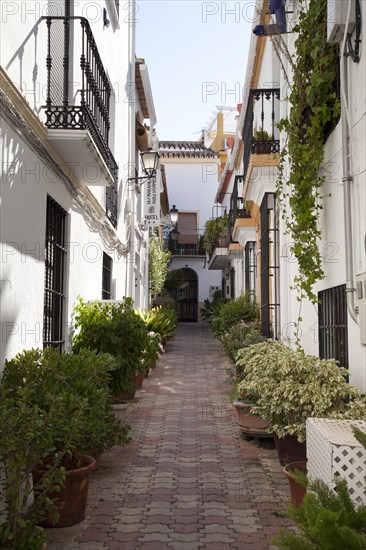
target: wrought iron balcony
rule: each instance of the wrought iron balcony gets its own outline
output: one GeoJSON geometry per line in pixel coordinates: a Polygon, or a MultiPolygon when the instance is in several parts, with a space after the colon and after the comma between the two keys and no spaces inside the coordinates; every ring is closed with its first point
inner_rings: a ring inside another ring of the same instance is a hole
{"type": "Polygon", "coordinates": [[[279,133],[276,127],[276,123],[279,119],[279,110],[280,88],[272,89],[253,89],[250,91],[245,118],[243,131],[244,151],[243,164],[244,168],[243,173],[244,180],[246,175],[250,161],[251,155],[270,154],[278,153],[280,149],[279,133]]]}
{"type": "Polygon", "coordinates": [[[174,255],[181,256],[205,256],[205,251],[203,247],[202,239],[202,235],[190,235],[189,237],[192,242],[190,243],[180,243],[171,239],[167,238],[167,247],[170,252],[174,255]]]}
{"type": "Polygon", "coordinates": [[[89,135],[88,149],[96,148],[101,159],[102,176],[94,182],[87,181],[86,185],[115,185],[118,177],[118,167],[109,146],[110,118],[110,101],[112,90],[105,70],[90,26],[86,18],[80,17],[46,17],[47,33],[47,94],[45,110],[47,128],[53,132],[49,132],[49,139],[53,140],[67,162],[70,162],[70,154],[74,154],[75,161],[79,152],[73,145],[84,140],[84,148],[79,162],[87,163],[89,158],[85,150],[85,130],[89,135]],[[62,144],[62,139],[69,139],[68,145],[62,144]],[[72,136],[65,131],[74,131],[72,136]],[[65,132],[61,135],[60,130],[65,132]]]}

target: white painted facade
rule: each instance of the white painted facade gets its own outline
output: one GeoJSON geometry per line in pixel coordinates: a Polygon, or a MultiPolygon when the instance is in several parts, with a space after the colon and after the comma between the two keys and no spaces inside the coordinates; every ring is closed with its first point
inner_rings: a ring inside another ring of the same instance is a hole
{"type": "MultiPolygon", "coordinates": [[[[176,205],[180,213],[189,212],[197,212],[198,234],[203,235],[205,222],[214,216],[213,207],[216,192],[218,172],[218,158],[168,158],[163,154],[160,162],[164,164],[169,184],[169,199],[170,205],[176,205]]],[[[206,258],[202,256],[173,256],[168,269],[173,270],[189,267],[198,275],[198,312],[205,299],[212,299],[212,287],[221,288],[221,272],[212,271],[208,270],[206,258]]]]}
{"type": "MultiPolygon", "coordinates": [[[[70,1],[72,20],[70,39],[70,82],[68,90],[71,103],[80,104],[80,85],[81,18],[87,19],[112,91],[109,108],[110,127],[109,148],[119,168],[116,182],[118,211],[117,224],[113,225],[106,215],[106,188],[114,180],[89,130],[48,130],[45,126],[45,106],[47,98],[47,24],[45,16],[64,15],[62,1],[2,1],[1,80],[1,212],[0,230],[1,252],[1,340],[0,371],[5,361],[23,349],[43,346],[45,276],[45,248],[47,197],[51,197],[67,213],[66,220],[64,280],[63,349],[69,349],[71,316],[78,296],[86,300],[102,299],[103,252],[112,258],[110,299],[120,299],[126,295],[135,298],[135,306],[144,307],[148,305],[148,232],[138,228],[145,211],[134,183],[127,180],[141,171],[135,140],[135,114],[139,106],[135,83],[135,43],[134,2],[119,2],[119,17],[114,0],[97,0],[92,3],[70,1]]],[[[62,30],[58,39],[53,34],[51,51],[53,62],[63,51],[62,30]]],[[[51,85],[51,92],[56,95],[61,93],[62,75],[55,75],[51,85]]],[[[150,109],[152,104],[151,90],[145,89],[150,109]]]]}
{"type": "MultiPolygon", "coordinates": [[[[341,70],[342,108],[342,117],[346,116],[350,147],[350,164],[351,242],[345,240],[345,227],[344,160],[342,156],[345,146],[345,139],[342,133],[342,118],[325,143],[324,171],[326,178],[322,195],[329,195],[324,198],[324,208],[320,217],[321,237],[320,248],[322,253],[325,276],[313,289],[315,293],[347,284],[347,295],[354,296],[355,310],[349,307],[347,313],[348,361],[351,383],[366,392],[366,329],[365,325],[366,311],[366,219],[365,215],[366,205],[366,96],[365,87],[358,84],[366,81],[366,59],[364,45],[361,44],[360,63],[354,63],[350,56],[346,58],[345,69],[341,70]],[[347,281],[346,264],[346,253],[352,246],[354,279],[347,281]]],[[[289,106],[285,99],[285,93],[288,87],[269,38],[258,38],[253,35],[248,59],[246,80],[244,84],[243,107],[238,124],[234,153],[237,153],[242,136],[248,92],[253,85],[254,73],[257,68],[255,88],[280,87],[280,117],[286,116],[289,106]],[[259,46],[264,40],[265,45],[259,62],[259,46]]],[[[278,336],[290,345],[294,344],[295,324],[299,316],[299,305],[295,292],[291,289],[296,271],[296,262],[289,252],[290,244],[285,225],[278,210],[279,220],[279,294],[280,304],[277,319],[279,328],[278,336]]],[[[276,189],[277,170],[275,166],[264,165],[253,168],[245,182],[244,199],[253,202],[258,210],[266,193],[274,193],[276,189]]],[[[300,342],[306,353],[319,355],[319,328],[318,305],[314,306],[307,300],[303,300],[301,310],[300,342]]],[[[244,246],[248,240],[258,241],[258,217],[253,227],[237,227],[235,238],[244,246]]],[[[295,35],[289,34],[283,36],[290,53],[294,51],[295,35]]],[[[362,33],[366,26],[366,5],[362,0],[362,33]]],[[[228,161],[223,177],[228,169],[233,169],[235,158],[233,153],[233,158],[228,161]]],[[[258,11],[262,11],[263,1],[259,0],[257,4],[258,11]]],[[[284,59],[286,72],[291,75],[291,69],[284,59]]],[[[296,2],[290,2],[291,6],[296,14],[296,2]]],[[[257,256],[260,263],[260,242],[257,256]]],[[[245,270],[244,254],[241,259],[245,270]]],[[[284,136],[280,136],[283,145],[284,136]]]]}

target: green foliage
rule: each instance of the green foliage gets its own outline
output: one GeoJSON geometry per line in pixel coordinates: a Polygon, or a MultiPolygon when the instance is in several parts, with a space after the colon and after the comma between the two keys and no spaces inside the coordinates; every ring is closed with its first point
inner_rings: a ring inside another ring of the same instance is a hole
{"type": "Polygon", "coordinates": [[[201,243],[205,251],[211,254],[214,250],[217,239],[224,238],[228,236],[228,218],[227,214],[223,214],[225,215],[220,216],[215,219],[210,219],[206,221],[204,233],[202,243],[201,243]]]}
{"type": "Polygon", "coordinates": [[[159,334],[162,341],[169,337],[174,335],[177,325],[177,317],[175,311],[171,309],[166,309],[161,306],[151,308],[149,311],[145,311],[137,310],[136,312],[145,324],[149,331],[159,334]]]}
{"type": "Polygon", "coordinates": [[[295,45],[295,58],[293,62],[293,85],[288,99],[291,107],[289,117],[280,121],[277,127],[287,133],[287,146],[282,150],[277,188],[282,204],[283,214],[291,240],[291,250],[298,262],[299,273],[294,279],[294,287],[298,292],[299,300],[306,296],[314,303],[318,300],[312,289],[315,283],[324,277],[319,244],[321,236],[318,220],[320,211],[323,207],[321,190],[325,178],[320,171],[324,157],[324,129],[336,123],[340,113],[340,103],[335,91],[335,86],[339,53],[337,46],[327,41],[327,0],[311,0],[309,4],[302,4],[298,22],[293,31],[298,33],[295,45]],[[287,161],[289,165],[289,175],[287,171],[287,161]]]}
{"type": "Polygon", "coordinates": [[[213,335],[217,338],[221,337],[235,324],[241,321],[251,322],[259,318],[259,313],[258,306],[254,300],[252,294],[247,292],[236,299],[228,301],[219,308],[218,313],[214,317],[211,324],[213,335]]]}
{"type": "Polygon", "coordinates": [[[273,138],[274,137],[265,130],[257,129],[253,132],[253,137],[255,141],[271,141],[273,138]]]}
{"type": "Polygon", "coordinates": [[[75,308],[75,334],[73,344],[73,351],[78,352],[84,348],[113,355],[117,362],[117,366],[111,373],[110,386],[113,395],[133,389],[131,378],[135,371],[143,371],[142,363],[143,353],[147,346],[148,340],[146,325],[133,309],[133,304],[131,298],[126,298],[120,303],[116,304],[96,302],[92,303],[87,303],[80,299],[75,308]]]}
{"type": "Polygon", "coordinates": [[[149,242],[149,289],[150,303],[153,303],[158,295],[162,292],[168,273],[168,263],[171,257],[171,253],[163,249],[163,245],[161,239],[151,236],[149,242]]]}
{"type": "Polygon", "coordinates": [[[154,300],[153,305],[154,307],[158,307],[160,306],[164,308],[165,309],[170,309],[174,311],[176,310],[176,306],[177,306],[176,302],[173,297],[169,294],[163,291],[162,293],[157,296],[154,300]]]}
{"type": "Polygon", "coordinates": [[[56,492],[65,479],[65,469],[72,468],[78,465],[80,456],[91,449],[101,452],[116,444],[125,444],[128,440],[128,427],[121,424],[111,410],[108,383],[111,370],[117,366],[111,355],[82,350],[80,354],[59,354],[56,349],[47,348],[43,350],[30,350],[22,352],[6,363],[0,386],[0,461],[4,466],[5,477],[1,482],[6,503],[7,522],[0,528],[1,549],[38,549],[44,540],[43,531],[36,528],[36,524],[42,517],[50,516],[57,521],[56,507],[48,494],[56,492]],[[30,482],[32,470],[47,457],[48,471],[33,488],[30,482]],[[28,507],[29,497],[33,491],[36,496],[32,505],[28,507]]]}
{"type": "Polygon", "coordinates": [[[366,406],[362,401],[360,392],[354,387],[347,383],[348,371],[340,367],[334,359],[327,360],[307,355],[301,350],[293,351],[279,341],[269,340],[238,351],[237,358],[237,366],[243,369],[243,379],[237,388],[237,397],[250,393],[259,396],[253,413],[269,420],[278,436],[282,437],[287,434],[296,434],[300,441],[304,441],[306,419],[310,417],[325,418],[366,418],[366,406]]]}
{"type": "Polygon", "coordinates": [[[33,469],[52,446],[54,437],[54,426],[59,424],[59,416],[67,412],[60,401],[46,394],[44,398],[47,414],[42,414],[37,403],[39,388],[29,387],[21,387],[17,390],[7,388],[2,381],[0,387],[0,461],[3,471],[3,476],[0,481],[1,493],[4,497],[6,518],[5,522],[0,527],[0,547],[5,550],[40,550],[43,543],[47,538],[43,529],[35,527],[46,511],[53,517],[57,516],[55,507],[47,497],[48,487],[57,488],[65,481],[65,470],[59,466],[49,470],[40,485],[36,488],[38,497],[29,508],[28,503],[30,497],[34,490],[31,483],[31,474],[33,469]]]}
{"type": "Polygon", "coordinates": [[[214,319],[218,314],[221,307],[227,301],[221,297],[221,292],[218,297],[214,298],[212,302],[207,299],[204,300],[204,305],[200,309],[200,313],[202,318],[210,323],[210,326],[214,319]]]}
{"type": "Polygon", "coordinates": [[[361,444],[366,450],[366,433],[362,431],[357,427],[354,426],[353,428],[353,432],[356,438],[361,444]]]}
{"type": "Polygon", "coordinates": [[[161,336],[157,333],[150,331],[148,334],[148,344],[144,353],[143,358],[143,363],[146,369],[146,370],[159,359],[160,356],[163,351],[163,347],[161,343],[161,336]]]}
{"type": "Polygon", "coordinates": [[[336,492],[327,487],[325,483],[319,480],[310,483],[301,508],[291,506],[285,514],[300,527],[302,533],[297,535],[282,530],[273,542],[281,550],[345,550],[366,550],[366,505],[356,508],[350,498],[345,480],[336,479],[336,492]]]}
{"type": "Polygon", "coordinates": [[[241,321],[231,327],[226,333],[221,336],[221,340],[223,345],[224,350],[233,363],[235,363],[237,354],[239,350],[263,341],[265,341],[260,331],[258,322],[249,323],[245,321],[241,321]]]}

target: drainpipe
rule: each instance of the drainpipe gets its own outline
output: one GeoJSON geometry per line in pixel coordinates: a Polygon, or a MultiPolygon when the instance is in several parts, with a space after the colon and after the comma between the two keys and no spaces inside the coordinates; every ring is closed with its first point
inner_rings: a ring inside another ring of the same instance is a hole
{"type": "Polygon", "coordinates": [[[346,50],[346,44],[351,4],[351,0],[349,0],[347,18],[341,50],[341,110],[342,132],[342,157],[343,175],[342,179],[343,185],[344,211],[345,238],[346,270],[346,287],[347,305],[348,311],[354,321],[358,324],[358,309],[355,305],[355,291],[354,280],[353,257],[352,228],[351,193],[351,187],[352,177],[350,171],[350,151],[349,130],[350,126],[348,118],[349,117],[348,106],[348,72],[346,50]]]}
{"type": "MultiPolygon", "coordinates": [[[[129,2],[129,54],[129,72],[128,81],[129,89],[134,89],[135,83],[135,0],[129,2]]],[[[128,155],[128,177],[135,177],[135,125],[135,105],[133,100],[134,94],[130,94],[128,109],[129,154],[128,155]]],[[[136,211],[135,192],[134,186],[130,184],[128,191],[128,195],[131,201],[130,228],[130,245],[134,245],[135,239],[135,215],[136,211]]],[[[130,252],[133,256],[127,264],[127,289],[128,296],[134,298],[135,290],[134,279],[134,247],[130,246],[130,252]]]]}

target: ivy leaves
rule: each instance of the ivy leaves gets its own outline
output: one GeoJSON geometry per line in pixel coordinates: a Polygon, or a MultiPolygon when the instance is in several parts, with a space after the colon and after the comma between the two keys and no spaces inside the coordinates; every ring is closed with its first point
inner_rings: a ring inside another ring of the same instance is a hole
{"type": "Polygon", "coordinates": [[[319,245],[321,234],[319,224],[319,214],[323,207],[323,196],[321,190],[325,177],[319,173],[324,157],[325,130],[336,123],[340,113],[340,103],[335,90],[337,78],[338,51],[336,46],[327,42],[326,28],[327,18],[327,0],[311,0],[307,10],[303,6],[298,23],[294,29],[298,34],[295,46],[294,80],[289,98],[290,110],[288,118],[281,120],[277,127],[287,135],[285,146],[281,152],[277,192],[281,201],[288,234],[291,238],[291,249],[298,262],[298,274],[294,279],[294,287],[298,292],[299,300],[307,296],[312,303],[318,302],[313,289],[315,283],[324,277],[324,273],[319,245]]]}

